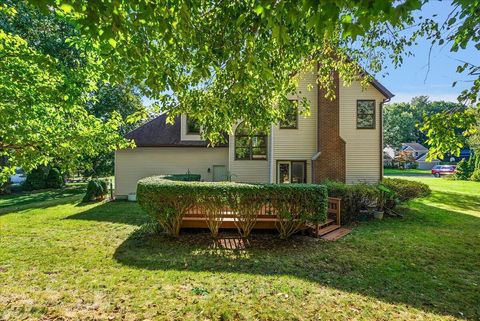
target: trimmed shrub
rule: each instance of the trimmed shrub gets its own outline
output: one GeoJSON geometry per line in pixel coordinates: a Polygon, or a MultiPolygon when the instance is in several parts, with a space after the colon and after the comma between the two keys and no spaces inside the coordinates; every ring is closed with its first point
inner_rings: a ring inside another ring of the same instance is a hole
{"type": "Polygon", "coordinates": [[[83,202],[87,202],[99,200],[104,198],[108,193],[108,186],[106,181],[104,180],[97,179],[93,179],[88,182],[87,189],[86,193],[83,199],[83,202]]]}
{"type": "Polygon", "coordinates": [[[47,176],[45,181],[46,187],[51,188],[60,188],[64,186],[65,182],[63,177],[59,170],[56,168],[51,168],[47,176]]]}
{"type": "Polygon", "coordinates": [[[198,206],[205,214],[205,218],[213,236],[217,235],[222,218],[222,212],[226,209],[230,209],[237,216],[236,223],[241,235],[248,236],[256,221],[258,213],[262,207],[270,209],[270,215],[276,215],[279,219],[278,229],[282,237],[285,238],[298,231],[306,221],[313,222],[321,222],[326,220],[327,212],[327,192],[325,186],[310,184],[290,184],[286,185],[266,184],[241,184],[228,182],[216,183],[205,182],[175,181],[167,179],[163,176],[157,176],[140,180],[137,187],[137,198],[140,205],[150,216],[157,220],[167,233],[173,236],[178,236],[182,220],[188,210],[198,206]]]}
{"type": "Polygon", "coordinates": [[[37,190],[41,189],[45,189],[47,187],[46,180],[46,172],[44,168],[40,167],[35,169],[28,173],[25,181],[22,185],[23,189],[27,191],[37,190]]]}
{"type": "Polygon", "coordinates": [[[363,183],[355,184],[347,184],[340,182],[330,181],[321,182],[328,188],[328,197],[342,198],[341,207],[341,224],[346,224],[366,218],[361,210],[374,209],[377,205],[377,201],[380,196],[380,192],[376,185],[363,183]]]}
{"type": "Polygon", "coordinates": [[[409,180],[393,178],[385,178],[381,181],[386,187],[395,192],[398,199],[403,202],[416,198],[420,197],[424,197],[430,195],[431,191],[428,185],[418,182],[409,180]]]}

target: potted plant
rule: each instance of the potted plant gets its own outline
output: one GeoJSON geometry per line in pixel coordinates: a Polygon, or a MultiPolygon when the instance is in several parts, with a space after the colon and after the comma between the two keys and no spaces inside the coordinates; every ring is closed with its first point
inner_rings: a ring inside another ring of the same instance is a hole
{"type": "Polygon", "coordinates": [[[373,211],[373,215],[375,219],[383,219],[386,201],[391,198],[391,197],[394,193],[389,188],[382,184],[378,184],[377,188],[379,192],[377,200],[377,205],[375,210],[373,211]]]}

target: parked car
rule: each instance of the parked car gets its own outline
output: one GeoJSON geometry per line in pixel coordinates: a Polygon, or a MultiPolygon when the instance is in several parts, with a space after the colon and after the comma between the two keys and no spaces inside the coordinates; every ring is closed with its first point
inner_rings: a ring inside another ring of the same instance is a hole
{"type": "Polygon", "coordinates": [[[437,165],[432,168],[431,172],[435,177],[439,177],[443,175],[449,175],[454,174],[456,170],[456,166],[454,165],[437,165]]]}
{"type": "Polygon", "coordinates": [[[10,179],[11,183],[14,184],[19,184],[23,183],[26,179],[26,176],[22,168],[16,168],[16,172],[15,175],[11,176],[10,179]]]}

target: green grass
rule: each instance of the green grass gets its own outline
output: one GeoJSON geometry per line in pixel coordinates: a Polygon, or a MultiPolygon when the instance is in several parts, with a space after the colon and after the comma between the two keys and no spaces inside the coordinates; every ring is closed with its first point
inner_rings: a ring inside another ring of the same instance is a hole
{"type": "Polygon", "coordinates": [[[254,234],[247,250],[228,250],[216,248],[206,233],[184,233],[179,240],[145,235],[140,227],[148,219],[135,203],[120,202],[82,205],[78,203],[82,195],[61,198],[54,204],[36,202],[28,209],[15,209],[0,216],[0,319],[66,319],[191,320],[348,320],[427,320],[480,319],[480,184],[431,178],[410,178],[428,183],[434,191],[430,197],[410,202],[403,210],[404,218],[364,222],[354,228],[353,233],[334,243],[298,236],[289,241],[281,241],[266,234],[254,234]]]}
{"type": "Polygon", "coordinates": [[[401,169],[389,168],[385,168],[384,170],[384,174],[387,175],[403,175],[422,174],[431,174],[431,170],[425,169],[401,169]]]}

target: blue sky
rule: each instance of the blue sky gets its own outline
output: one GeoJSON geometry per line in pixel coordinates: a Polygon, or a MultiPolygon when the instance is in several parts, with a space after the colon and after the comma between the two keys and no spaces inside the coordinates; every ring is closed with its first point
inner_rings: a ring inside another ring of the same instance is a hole
{"type": "MultiPolygon", "coordinates": [[[[480,62],[480,52],[473,47],[461,50],[455,53],[450,52],[450,46],[434,47],[431,55],[430,70],[427,76],[428,54],[430,47],[430,41],[422,39],[417,46],[412,47],[412,51],[414,56],[406,58],[403,65],[399,69],[394,69],[391,65],[386,68],[388,75],[383,78],[381,75],[377,75],[377,79],[391,91],[396,95],[391,101],[394,102],[401,102],[410,101],[411,98],[420,95],[426,95],[430,97],[430,100],[437,100],[456,101],[456,98],[462,90],[469,87],[470,83],[466,82],[467,78],[463,75],[456,73],[456,68],[460,63],[457,59],[479,64],[480,62]],[[453,81],[458,81],[456,86],[452,88],[453,81]]],[[[437,20],[443,22],[448,14],[451,10],[451,1],[432,1],[423,7],[421,11],[417,13],[417,16],[430,17],[434,14],[438,14],[437,20]]]]}

